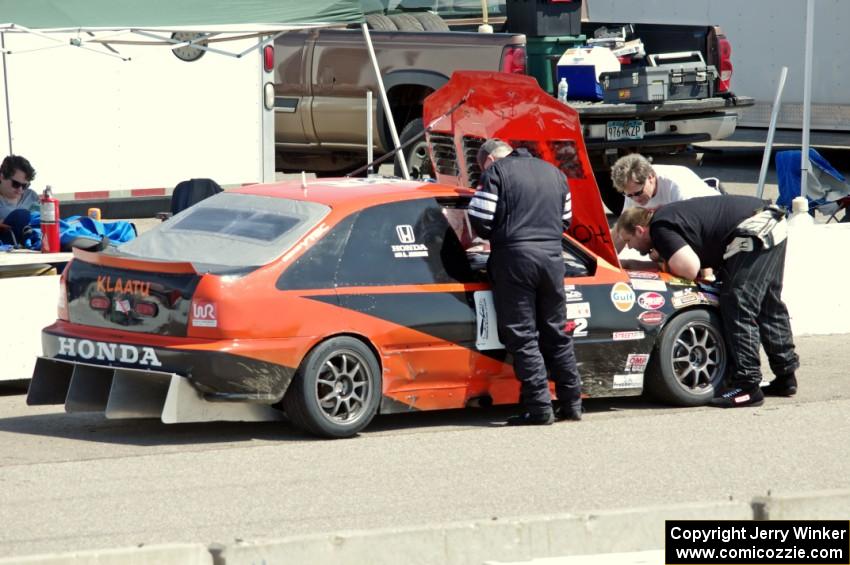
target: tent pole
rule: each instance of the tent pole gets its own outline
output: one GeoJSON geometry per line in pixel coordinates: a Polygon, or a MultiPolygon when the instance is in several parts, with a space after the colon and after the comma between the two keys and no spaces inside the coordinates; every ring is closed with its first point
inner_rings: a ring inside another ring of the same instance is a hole
{"type": "Polygon", "coordinates": [[[803,113],[801,168],[801,197],[806,197],[808,176],[811,169],[811,164],[809,158],[811,107],[811,91],[813,56],[814,14],[815,0],[807,0],[806,28],[804,80],[803,113]]]}
{"type": "Polygon", "coordinates": [[[757,196],[760,200],[763,197],[764,186],[769,165],[776,126],[783,91],[788,71],[788,66],[783,66],[781,72],[772,110],[771,118],[767,136],[757,188],[757,196]]]}
{"type": "Polygon", "coordinates": [[[2,49],[2,56],[3,76],[5,103],[5,107],[7,119],[8,149],[8,154],[14,154],[12,146],[12,135],[11,122],[10,107],[7,74],[6,54],[5,47],[5,32],[0,32],[0,49],[2,49]]]}
{"type": "Polygon", "coordinates": [[[399,139],[384,85],[369,31],[366,22],[361,24],[362,30],[377,79],[379,94],[380,94],[391,136],[396,150],[396,159],[399,164],[402,171],[403,178],[410,181],[410,176],[407,168],[407,164],[404,157],[403,151],[399,151],[400,147],[400,143],[399,139]]]}

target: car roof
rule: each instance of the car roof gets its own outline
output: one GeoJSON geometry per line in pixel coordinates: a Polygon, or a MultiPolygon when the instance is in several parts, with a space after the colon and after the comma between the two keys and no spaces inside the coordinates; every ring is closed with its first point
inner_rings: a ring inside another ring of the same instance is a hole
{"type": "Polygon", "coordinates": [[[463,196],[471,196],[473,192],[469,189],[437,183],[417,181],[406,181],[399,178],[342,178],[310,179],[306,180],[306,188],[302,186],[302,180],[288,180],[276,183],[247,185],[230,191],[240,193],[321,203],[334,208],[363,208],[382,203],[421,198],[441,198],[463,196]]]}

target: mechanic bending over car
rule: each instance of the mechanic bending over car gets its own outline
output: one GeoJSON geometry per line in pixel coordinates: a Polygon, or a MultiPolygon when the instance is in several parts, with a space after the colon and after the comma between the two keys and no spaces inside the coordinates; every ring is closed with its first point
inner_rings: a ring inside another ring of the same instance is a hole
{"type": "MultiPolygon", "coordinates": [[[[653,165],[642,155],[634,153],[623,156],[616,161],[611,170],[611,177],[614,187],[626,197],[623,206],[624,211],[638,206],[655,209],[670,203],[697,197],[721,195],[721,193],[708,185],[688,167],[673,165],[653,165]]],[[[615,229],[612,234],[613,242],[618,254],[626,245],[615,229]]]]}
{"type": "Polygon", "coordinates": [[[572,337],[565,332],[566,319],[564,285],[565,267],[562,255],[562,237],[572,218],[572,202],[566,177],[559,169],[547,162],[534,157],[523,147],[514,151],[506,142],[490,138],[479,149],[477,159],[483,173],[481,183],[468,208],[470,222],[477,235],[490,241],[491,250],[487,268],[492,284],[499,336],[512,356],[515,373],[521,384],[520,400],[525,412],[507,419],[507,425],[548,425],[559,419],[576,421],[581,419],[581,381],[576,362],[572,337]],[[551,371],[559,404],[554,411],[548,384],[547,368],[551,371]]]}
{"type": "Polygon", "coordinates": [[[12,244],[21,241],[23,234],[19,232],[13,235],[11,226],[25,226],[29,224],[31,211],[38,211],[39,205],[39,198],[37,193],[29,187],[36,174],[35,170],[26,158],[16,155],[8,155],[0,165],[0,243],[12,244]]]}
{"type": "Polygon", "coordinates": [[[798,391],[795,371],[799,366],[786,305],[781,301],[786,247],[786,222],[783,210],[754,197],[728,195],[721,198],[704,197],[671,203],[657,210],[635,207],[624,211],[617,223],[618,230],[629,246],[645,253],[655,249],[675,275],[693,280],[702,266],[714,268],[720,282],[719,306],[731,362],[727,385],[717,392],[710,404],[724,408],[762,405],[765,395],[792,396],[798,391]],[[762,389],[759,350],[760,341],[766,351],[775,380],[762,389]]]}

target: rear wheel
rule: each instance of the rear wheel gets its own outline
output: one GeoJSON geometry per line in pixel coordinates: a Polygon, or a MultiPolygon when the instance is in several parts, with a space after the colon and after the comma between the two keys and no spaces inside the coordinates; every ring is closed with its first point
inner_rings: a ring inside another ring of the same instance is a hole
{"type": "Polygon", "coordinates": [[[301,365],[283,400],[284,411],[296,426],[315,435],[328,438],[344,438],[354,436],[368,425],[377,412],[382,392],[380,368],[375,356],[369,348],[359,340],[348,337],[337,337],[325,341],[312,350],[301,365]]]}
{"type": "MultiPolygon", "coordinates": [[[[418,140],[403,150],[404,157],[411,178],[421,180],[430,178],[434,178],[434,168],[429,155],[427,142],[423,135],[418,140]]],[[[401,144],[417,136],[421,135],[424,129],[423,119],[419,118],[408,123],[403,129],[399,137],[401,144]]],[[[402,171],[400,166],[396,160],[394,167],[394,174],[400,178],[402,175],[402,171]]]]}
{"type": "Polygon", "coordinates": [[[647,370],[646,390],[660,400],[679,406],[696,406],[706,404],[714,395],[715,389],[720,386],[726,371],[728,355],[722,332],[720,318],[716,313],[703,309],[694,309],[683,312],[670,320],[663,330],[647,370]]]}

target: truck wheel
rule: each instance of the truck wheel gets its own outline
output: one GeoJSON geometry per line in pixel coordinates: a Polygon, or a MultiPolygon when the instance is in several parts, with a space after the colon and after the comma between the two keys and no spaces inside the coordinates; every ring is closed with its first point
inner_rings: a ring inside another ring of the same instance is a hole
{"type": "Polygon", "coordinates": [[[382,14],[370,14],[365,17],[365,19],[368,28],[377,31],[397,31],[398,29],[393,21],[388,17],[382,14]]]}
{"type": "Polygon", "coordinates": [[[400,31],[424,31],[423,25],[413,16],[409,14],[394,14],[389,16],[389,17],[400,31]]]}
{"type": "MultiPolygon", "coordinates": [[[[434,169],[430,157],[426,140],[423,135],[421,138],[403,150],[404,157],[407,164],[411,179],[420,179],[435,178],[434,169]]],[[[408,123],[403,129],[399,137],[401,143],[404,144],[406,141],[419,135],[423,132],[424,128],[423,120],[419,118],[408,123]]],[[[394,172],[395,176],[402,177],[402,171],[400,166],[396,160],[394,167],[394,172]]]]}
{"type": "Polygon", "coordinates": [[[704,309],[691,309],[681,313],[668,322],[663,330],[647,367],[645,385],[647,392],[659,400],[680,406],[696,406],[706,404],[713,397],[715,389],[721,384],[727,367],[728,353],[723,337],[721,322],[718,314],[704,309]]]}
{"type": "Polygon", "coordinates": [[[311,351],[302,363],[283,399],[284,411],[294,424],[303,430],[318,436],[329,438],[344,438],[354,436],[368,425],[377,412],[382,394],[382,384],[380,368],[374,354],[362,341],[349,337],[336,337],[321,343],[311,351]]]}
{"type": "Polygon", "coordinates": [[[609,171],[593,171],[601,197],[604,204],[613,215],[619,216],[623,209],[625,196],[614,188],[609,171]]]}
{"type": "Polygon", "coordinates": [[[448,25],[439,15],[429,12],[418,12],[412,14],[419,22],[425,31],[440,32],[447,32],[451,30],[448,25]]]}

